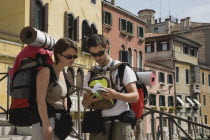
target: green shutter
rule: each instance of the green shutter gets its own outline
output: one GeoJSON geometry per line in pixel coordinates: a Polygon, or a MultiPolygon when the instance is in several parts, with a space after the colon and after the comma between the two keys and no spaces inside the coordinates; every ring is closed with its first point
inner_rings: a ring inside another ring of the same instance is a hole
{"type": "Polygon", "coordinates": [[[103,14],[102,23],[105,24],[105,11],[103,9],[103,14]]]}
{"type": "Polygon", "coordinates": [[[68,13],[69,12],[65,11],[64,16],[64,37],[69,37],[68,26],[69,22],[68,13]]]}
{"type": "Polygon", "coordinates": [[[112,25],[112,13],[110,13],[110,25],[112,25]]]}

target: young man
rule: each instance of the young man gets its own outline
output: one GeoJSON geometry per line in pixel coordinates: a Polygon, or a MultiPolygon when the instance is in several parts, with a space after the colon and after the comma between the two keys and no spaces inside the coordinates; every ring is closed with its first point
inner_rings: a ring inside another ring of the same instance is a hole
{"type": "MultiPolygon", "coordinates": [[[[123,90],[122,93],[118,92],[113,89],[109,88],[104,88],[109,92],[107,93],[101,93],[104,98],[109,99],[117,99],[117,101],[113,108],[102,110],[102,117],[104,118],[105,122],[105,134],[102,132],[95,134],[91,134],[90,136],[90,140],[108,140],[110,131],[109,132],[111,122],[105,120],[109,120],[110,117],[117,116],[126,111],[130,110],[128,102],[129,103],[133,103],[138,101],[138,94],[135,82],[137,80],[135,74],[131,68],[127,66],[126,66],[124,74],[123,85],[124,85],[126,89],[126,94],[123,90]]],[[[110,67],[113,62],[115,66],[115,64],[120,63],[120,61],[114,60],[107,54],[109,47],[108,40],[103,36],[102,35],[94,34],[88,39],[87,46],[89,51],[93,58],[98,64],[97,68],[105,70],[110,67]]],[[[112,140],[130,140],[132,131],[130,123],[123,123],[118,121],[120,120],[116,120],[115,123],[112,133],[112,140]]],[[[89,92],[89,93],[84,94],[84,97],[82,103],[85,109],[91,108],[92,103],[98,101],[98,98],[94,98],[94,95],[89,92]]],[[[111,73],[111,74],[113,81],[113,83],[116,83],[116,77],[118,73],[118,68],[111,73]]],[[[91,75],[90,72],[86,75],[84,83],[84,87],[87,86],[91,75]]],[[[122,90],[123,86],[121,88],[120,84],[116,86],[119,92],[120,91],[122,90]]]]}

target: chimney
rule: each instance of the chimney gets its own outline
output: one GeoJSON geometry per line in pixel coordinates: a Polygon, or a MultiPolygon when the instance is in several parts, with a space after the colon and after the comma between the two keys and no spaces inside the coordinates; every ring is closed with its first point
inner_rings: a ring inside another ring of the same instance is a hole
{"type": "Polygon", "coordinates": [[[171,22],[170,18],[166,18],[168,19],[165,19],[165,31],[166,33],[170,33],[171,22]]]}
{"type": "Polygon", "coordinates": [[[190,29],[191,24],[190,19],[190,17],[187,17],[185,21],[186,23],[186,29],[190,29]]]}
{"type": "Polygon", "coordinates": [[[111,0],[111,4],[114,5],[115,5],[115,0],[111,0]]]}
{"type": "Polygon", "coordinates": [[[159,18],[159,23],[161,23],[161,18],[159,18]]]}
{"type": "Polygon", "coordinates": [[[157,19],[155,19],[155,24],[157,24],[157,19]]]}
{"type": "Polygon", "coordinates": [[[176,22],[178,25],[178,18],[176,18],[176,22]]]}
{"type": "Polygon", "coordinates": [[[185,20],[187,19],[181,19],[181,30],[184,30],[186,26],[184,25],[186,25],[185,20]]]}

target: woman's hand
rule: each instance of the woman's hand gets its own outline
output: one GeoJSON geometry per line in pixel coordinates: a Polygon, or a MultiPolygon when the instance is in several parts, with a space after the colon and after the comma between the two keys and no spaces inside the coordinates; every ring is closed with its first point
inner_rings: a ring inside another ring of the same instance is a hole
{"type": "Polygon", "coordinates": [[[53,127],[52,129],[51,125],[43,125],[43,132],[45,140],[52,140],[53,136],[53,127]]]}
{"type": "Polygon", "coordinates": [[[105,87],[103,88],[109,92],[105,93],[107,92],[100,92],[101,95],[105,98],[109,100],[113,99],[117,99],[119,93],[116,91],[110,88],[105,88],[105,87]]]}
{"type": "Polygon", "coordinates": [[[84,107],[85,109],[86,107],[86,109],[91,107],[92,103],[98,101],[99,99],[98,98],[94,98],[94,96],[91,92],[90,90],[89,92],[84,94],[83,100],[82,103],[84,107]]]}

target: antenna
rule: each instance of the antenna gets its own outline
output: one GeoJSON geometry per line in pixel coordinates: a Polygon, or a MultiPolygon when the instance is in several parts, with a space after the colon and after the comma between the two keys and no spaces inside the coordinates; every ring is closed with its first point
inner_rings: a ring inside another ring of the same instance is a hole
{"type": "Polygon", "coordinates": [[[169,18],[170,16],[170,0],[169,1],[169,18]]]}
{"type": "Polygon", "coordinates": [[[161,17],[161,8],[162,10],[161,4],[161,0],[160,1],[160,19],[161,17]]]}

